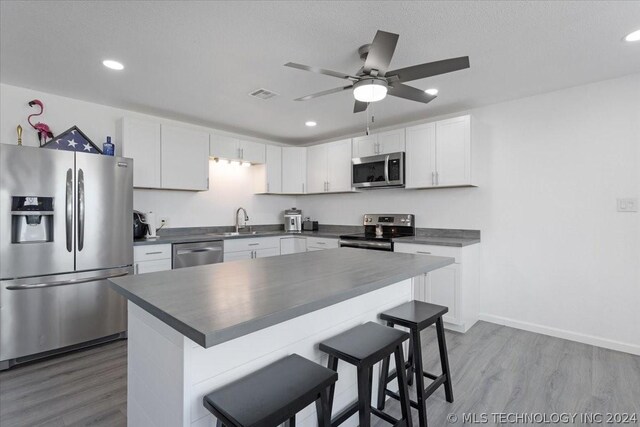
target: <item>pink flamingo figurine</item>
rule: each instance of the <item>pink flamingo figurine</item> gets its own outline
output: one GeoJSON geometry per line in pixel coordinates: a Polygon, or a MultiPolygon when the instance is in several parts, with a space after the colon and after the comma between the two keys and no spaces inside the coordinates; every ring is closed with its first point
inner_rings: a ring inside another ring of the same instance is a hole
{"type": "Polygon", "coordinates": [[[45,143],[48,138],[53,138],[53,134],[47,124],[39,122],[34,125],[31,121],[31,117],[38,116],[42,114],[44,110],[44,104],[39,100],[35,99],[35,100],[30,101],[28,105],[32,108],[35,104],[40,107],[40,112],[28,116],[28,121],[31,126],[38,132],[38,138],[41,147],[44,140],[45,143]]]}

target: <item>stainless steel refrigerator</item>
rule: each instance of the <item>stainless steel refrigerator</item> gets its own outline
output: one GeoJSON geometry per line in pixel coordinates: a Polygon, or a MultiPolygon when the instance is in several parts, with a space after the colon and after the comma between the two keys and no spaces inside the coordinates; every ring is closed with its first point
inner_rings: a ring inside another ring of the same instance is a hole
{"type": "Polygon", "coordinates": [[[126,329],[126,304],[124,299],[110,289],[106,279],[132,273],[133,259],[132,208],[133,163],[131,159],[30,147],[0,145],[0,371],[21,362],[124,336],[126,329]]]}

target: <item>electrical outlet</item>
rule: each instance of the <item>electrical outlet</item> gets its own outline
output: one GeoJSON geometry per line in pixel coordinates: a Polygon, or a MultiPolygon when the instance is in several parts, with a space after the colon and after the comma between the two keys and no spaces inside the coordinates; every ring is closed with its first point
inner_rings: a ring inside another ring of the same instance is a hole
{"type": "Polygon", "coordinates": [[[169,218],[167,217],[162,217],[164,218],[160,218],[159,226],[163,228],[168,228],[169,224],[169,218]]]}
{"type": "Polygon", "coordinates": [[[637,212],[638,210],[638,199],[636,198],[621,198],[617,199],[617,211],[620,212],[637,212]]]}

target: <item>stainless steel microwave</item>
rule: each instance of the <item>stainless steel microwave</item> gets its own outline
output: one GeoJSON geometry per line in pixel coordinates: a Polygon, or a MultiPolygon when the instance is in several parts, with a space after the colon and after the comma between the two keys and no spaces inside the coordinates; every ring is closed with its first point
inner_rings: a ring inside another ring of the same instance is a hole
{"type": "Polygon", "coordinates": [[[387,154],[352,159],[352,187],[357,188],[403,187],[405,184],[405,172],[404,167],[405,155],[404,151],[387,154]]]}

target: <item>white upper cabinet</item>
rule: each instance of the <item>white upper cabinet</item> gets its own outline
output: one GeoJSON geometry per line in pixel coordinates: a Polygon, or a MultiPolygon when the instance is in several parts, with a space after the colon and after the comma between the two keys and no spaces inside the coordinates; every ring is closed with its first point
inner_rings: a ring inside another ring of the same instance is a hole
{"type": "Polygon", "coordinates": [[[161,187],[165,189],[186,190],[194,190],[199,191],[208,189],[209,134],[203,131],[163,125],[161,131],[161,187]]]}
{"type": "Polygon", "coordinates": [[[347,192],[352,190],[351,183],[351,158],[352,148],[350,139],[307,147],[307,193],[347,192]]]}
{"type": "Polygon", "coordinates": [[[352,191],[351,167],[352,139],[347,139],[326,144],[327,148],[327,192],[345,192],[352,191]]]}
{"type": "Polygon", "coordinates": [[[412,127],[406,129],[406,154],[405,158],[406,188],[422,188],[435,186],[436,158],[436,127],[435,123],[428,123],[428,124],[412,127]]]}
{"type": "Polygon", "coordinates": [[[378,146],[377,143],[377,135],[368,135],[366,136],[357,137],[353,139],[353,158],[366,157],[376,155],[378,146]]]}
{"type": "Polygon", "coordinates": [[[436,122],[436,184],[439,186],[446,186],[471,185],[471,159],[470,126],[470,115],[460,117],[436,122]]]}
{"type": "Polygon", "coordinates": [[[307,193],[321,193],[327,191],[327,160],[328,162],[327,148],[326,144],[322,144],[318,145],[307,147],[307,193]]]}
{"type": "Polygon", "coordinates": [[[405,129],[403,128],[382,133],[378,134],[378,154],[386,154],[405,151],[405,129]]]}
{"type": "Polygon", "coordinates": [[[239,140],[240,159],[244,161],[256,164],[260,164],[265,163],[266,151],[265,144],[255,142],[251,141],[239,140]]]}
{"type": "Polygon", "coordinates": [[[265,178],[266,192],[278,193],[282,192],[282,148],[277,146],[267,145],[266,149],[265,178]]]}
{"type": "Polygon", "coordinates": [[[121,133],[120,140],[122,144],[122,156],[134,159],[134,163],[133,186],[139,188],[161,188],[161,153],[160,142],[161,124],[156,122],[127,118],[123,118],[119,124],[121,133]]]}
{"type": "Polygon", "coordinates": [[[239,160],[257,164],[261,164],[265,162],[266,151],[265,144],[243,140],[236,137],[215,132],[211,134],[211,139],[209,151],[209,156],[212,157],[233,160],[239,160]]]}
{"type": "Polygon", "coordinates": [[[233,137],[217,133],[211,133],[210,138],[209,157],[228,159],[234,159],[239,158],[238,143],[238,138],[233,137]]]}
{"type": "Polygon", "coordinates": [[[306,148],[304,147],[282,147],[282,193],[297,194],[302,194],[306,193],[307,159],[306,148]]]}
{"type": "Polygon", "coordinates": [[[398,129],[377,134],[359,137],[353,139],[353,157],[365,157],[405,151],[405,129],[398,129]]]}
{"type": "Polygon", "coordinates": [[[455,118],[417,126],[406,129],[407,146],[406,155],[406,188],[425,188],[467,186],[472,185],[471,176],[471,152],[470,115],[455,118]]]}

